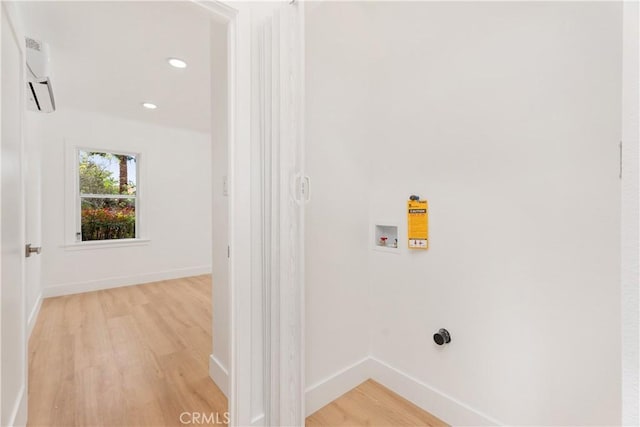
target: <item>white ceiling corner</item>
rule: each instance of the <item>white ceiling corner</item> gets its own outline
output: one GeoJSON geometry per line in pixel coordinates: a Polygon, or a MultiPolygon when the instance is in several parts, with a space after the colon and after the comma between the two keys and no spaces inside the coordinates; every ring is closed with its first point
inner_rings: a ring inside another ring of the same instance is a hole
{"type": "Polygon", "coordinates": [[[57,105],[61,108],[97,112],[133,120],[204,132],[210,131],[210,18],[204,9],[189,1],[169,2],[95,1],[43,1],[21,3],[24,26],[28,36],[49,43],[51,52],[51,78],[57,105]],[[186,69],[175,69],[167,64],[168,57],[181,58],[189,64],[186,69]],[[140,107],[144,100],[158,104],[158,109],[152,111],[140,107]]]}

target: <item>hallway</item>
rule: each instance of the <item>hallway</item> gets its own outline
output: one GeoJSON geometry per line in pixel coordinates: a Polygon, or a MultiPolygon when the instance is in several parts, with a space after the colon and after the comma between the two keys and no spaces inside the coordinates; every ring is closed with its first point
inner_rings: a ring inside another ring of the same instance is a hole
{"type": "Polygon", "coordinates": [[[227,408],[227,399],[209,377],[208,362],[211,351],[211,276],[199,276],[47,299],[43,302],[41,311],[29,343],[29,426],[94,426],[98,425],[139,426],[180,425],[180,414],[185,413],[217,414],[221,421],[227,408]]]}

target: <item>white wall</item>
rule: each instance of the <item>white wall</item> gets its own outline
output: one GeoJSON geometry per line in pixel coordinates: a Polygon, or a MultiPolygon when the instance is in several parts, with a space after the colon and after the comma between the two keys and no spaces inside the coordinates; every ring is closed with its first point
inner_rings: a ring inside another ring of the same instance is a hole
{"type": "MultiPolygon", "coordinates": [[[[317,402],[325,400],[314,396],[330,378],[339,371],[366,358],[370,353],[368,283],[368,252],[366,246],[368,239],[368,180],[369,175],[368,144],[376,135],[370,123],[377,114],[370,100],[376,89],[375,80],[368,78],[370,65],[381,55],[376,46],[368,42],[368,35],[352,30],[367,26],[366,7],[352,3],[339,6],[309,3],[306,12],[306,106],[305,129],[306,170],[312,181],[312,196],[306,210],[305,226],[306,338],[306,387],[311,396],[307,401],[307,413],[317,408],[317,402]],[[329,22],[332,31],[326,31],[329,22]]],[[[355,386],[361,378],[357,376],[348,383],[355,386]]]]}
{"type": "Polygon", "coordinates": [[[309,171],[314,183],[307,237],[308,384],[343,369],[367,353],[366,341],[372,336],[370,375],[453,424],[500,422],[515,425],[605,425],[621,423],[620,248],[620,182],[618,178],[618,142],[621,137],[621,5],[598,3],[323,3],[307,14],[307,135],[309,171]],[[370,220],[405,222],[405,204],[409,194],[417,194],[430,201],[431,245],[429,252],[409,252],[403,239],[399,256],[370,250],[370,220]],[[447,347],[436,347],[431,337],[441,326],[450,330],[454,341],[447,347]]]}
{"type": "Polygon", "coordinates": [[[155,126],[94,113],[82,112],[60,108],[55,113],[41,116],[41,134],[43,151],[43,251],[42,268],[44,296],[49,296],[191,275],[209,273],[211,268],[211,151],[209,135],[186,130],[155,126]],[[113,144],[127,147],[142,154],[140,165],[144,172],[139,184],[142,188],[143,217],[145,233],[142,237],[151,240],[148,244],[138,246],[74,250],[65,246],[65,216],[69,214],[65,201],[66,141],[70,143],[108,149],[113,144]]]}
{"type": "Polygon", "coordinates": [[[229,282],[228,249],[229,240],[228,231],[228,196],[225,192],[225,178],[228,174],[228,151],[227,147],[228,135],[227,89],[228,85],[227,66],[227,30],[225,25],[212,22],[210,26],[211,52],[211,64],[212,136],[212,206],[213,224],[212,229],[213,237],[212,258],[213,294],[213,350],[210,366],[211,377],[227,396],[229,391],[230,347],[230,305],[229,282]]]}

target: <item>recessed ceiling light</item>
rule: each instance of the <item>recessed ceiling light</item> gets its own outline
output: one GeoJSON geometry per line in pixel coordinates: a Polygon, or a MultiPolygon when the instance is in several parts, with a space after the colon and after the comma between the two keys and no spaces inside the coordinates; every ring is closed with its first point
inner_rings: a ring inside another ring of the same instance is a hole
{"type": "Polygon", "coordinates": [[[157,105],[153,103],[147,102],[142,103],[142,105],[144,108],[151,109],[156,109],[157,107],[157,105]]]}
{"type": "Polygon", "coordinates": [[[182,69],[187,67],[187,63],[184,61],[180,59],[176,58],[170,58],[169,57],[168,62],[173,67],[182,69]]]}

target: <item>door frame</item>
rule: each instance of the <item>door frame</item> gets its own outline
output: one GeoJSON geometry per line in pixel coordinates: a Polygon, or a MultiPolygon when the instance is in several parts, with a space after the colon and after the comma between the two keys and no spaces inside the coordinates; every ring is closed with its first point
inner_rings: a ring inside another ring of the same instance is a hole
{"type": "Polygon", "coordinates": [[[259,64],[260,130],[259,157],[261,202],[260,206],[262,277],[264,324],[264,367],[265,425],[305,425],[304,364],[305,359],[304,332],[304,212],[309,196],[309,180],[305,175],[304,154],[304,3],[293,0],[261,22],[256,62],[259,64]]]}
{"type": "Polygon", "coordinates": [[[300,425],[304,424],[303,337],[303,230],[281,236],[297,240],[293,246],[274,244],[263,236],[275,236],[285,224],[303,224],[301,197],[296,186],[303,172],[302,161],[304,71],[303,2],[280,0],[260,5],[228,0],[191,0],[207,9],[215,21],[227,26],[228,92],[228,135],[229,253],[230,323],[229,412],[231,426],[283,425],[300,425]],[[279,55],[273,65],[281,84],[266,97],[267,77],[276,75],[262,72],[259,58],[264,52],[260,37],[269,20],[278,20],[283,29],[279,55]],[[262,415],[252,413],[252,388],[256,379],[252,369],[252,351],[263,351],[262,387],[264,404],[262,415]],[[285,165],[281,158],[267,157],[263,149],[269,140],[275,142],[278,152],[296,152],[297,159],[288,159],[287,166],[296,168],[293,176],[281,178],[277,172],[285,165]],[[277,104],[279,112],[277,119],[280,125],[276,133],[268,133],[263,125],[264,114],[277,104]],[[263,313],[260,331],[252,330],[252,302],[257,295],[262,298],[263,313]],[[266,216],[267,203],[289,208],[273,210],[266,216]],[[269,396],[277,396],[278,405],[272,405],[269,396]],[[289,262],[293,259],[298,268],[291,270],[289,262]]]}
{"type": "MultiPolygon", "coordinates": [[[[28,402],[28,346],[27,321],[28,323],[26,288],[26,262],[25,257],[21,255],[21,264],[22,286],[21,304],[22,319],[18,319],[17,325],[20,329],[23,341],[22,349],[23,357],[23,363],[21,375],[24,382],[19,391],[9,417],[9,425],[23,425],[27,422],[28,402]]],[[[26,77],[25,63],[26,59],[26,47],[21,41],[24,33],[14,1],[2,1],[0,5],[2,9],[1,13],[6,15],[9,27],[20,54],[20,82],[21,92],[24,92],[26,77]]],[[[25,113],[26,109],[24,97],[20,98],[20,178],[21,186],[20,215],[21,221],[19,225],[20,229],[20,247],[24,248],[26,241],[26,207],[25,142],[24,138],[25,130],[25,113]]],[[[1,299],[3,285],[0,277],[0,297],[1,299]]],[[[0,333],[0,355],[3,346],[0,333]]],[[[0,131],[2,125],[1,112],[0,110],[0,131]]],[[[0,386],[3,380],[0,372],[0,386]]],[[[0,312],[0,329],[2,316],[0,312]]],[[[0,86],[0,95],[3,90],[0,86]]],[[[2,23],[0,21],[0,30],[2,23]]]]}
{"type": "Polygon", "coordinates": [[[638,403],[640,399],[639,385],[640,381],[640,336],[639,331],[640,309],[640,292],[638,287],[640,266],[640,229],[639,225],[640,199],[639,145],[640,133],[640,52],[638,40],[640,33],[640,7],[638,2],[624,2],[623,7],[622,62],[622,129],[620,150],[621,206],[621,323],[622,345],[622,425],[637,425],[640,421],[640,411],[638,403]]]}
{"type": "Polygon", "coordinates": [[[251,318],[245,314],[250,312],[250,304],[252,292],[251,279],[251,228],[250,207],[252,203],[250,166],[251,146],[251,80],[250,76],[251,30],[251,14],[247,5],[218,0],[193,0],[198,4],[207,9],[215,21],[227,26],[228,90],[229,95],[227,100],[228,118],[228,145],[229,241],[230,334],[229,407],[230,426],[251,425],[251,406],[243,403],[251,401],[251,318]]]}

